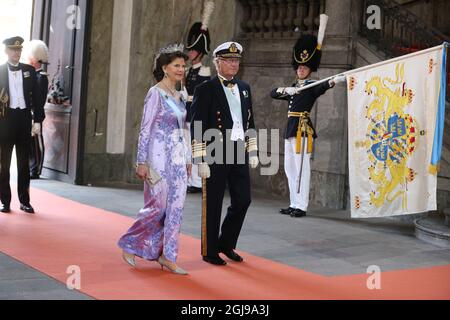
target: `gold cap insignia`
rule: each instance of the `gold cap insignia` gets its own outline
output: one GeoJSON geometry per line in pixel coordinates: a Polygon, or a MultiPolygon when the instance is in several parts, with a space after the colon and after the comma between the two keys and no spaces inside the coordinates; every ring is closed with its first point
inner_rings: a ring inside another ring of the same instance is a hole
{"type": "Polygon", "coordinates": [[[304,50],[301,54],[300,56],[302,61],[303,62],[304,62],[309,58],[309,54],[307,50],[304,50]]]}

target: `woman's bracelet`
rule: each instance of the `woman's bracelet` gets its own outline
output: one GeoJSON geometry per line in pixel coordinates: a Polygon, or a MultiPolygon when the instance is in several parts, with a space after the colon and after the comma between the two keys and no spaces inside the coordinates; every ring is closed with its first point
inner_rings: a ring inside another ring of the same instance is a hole
{"type": "Polygon", "coordinates": [[[148,163],[146,162],[142,163],[136,163],[136,168],[138,168],[140,166],[145,166],[149,167],[148,163]]]}

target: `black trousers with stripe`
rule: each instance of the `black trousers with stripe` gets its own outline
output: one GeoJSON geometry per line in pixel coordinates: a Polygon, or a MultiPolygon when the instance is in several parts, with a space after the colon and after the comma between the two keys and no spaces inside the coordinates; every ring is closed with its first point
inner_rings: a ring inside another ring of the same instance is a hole
{"type": "Polygon", "coordinates": [[[238,239],[246,214],[251,202],[250,177],[248,164],[213,164],[210,166],[211,172],[211,176],[207,181],[207,201],[206,224],[206,233],[202,227],[202,254],[211,257],[218,256],[219,248],[230,249],[235,249],[237,244],[238,239]],[[220,226],[223,201],[225,190],[228,184],[231,202],[221,227],[220,226]]]}
{"type": "Polygon", "coordinates": [[[30,110],[9,109],[7,117],[1,121],[8,126],[8,131],[5,137],[1,137],[0,146],[0,159],[1,163],[0,172],[0,199],[3,204],[9,206],[11,202],[10,170],[12,154],[14,147],[16,148],[17,166],[18,178],[17,185],[17,189],[20,203],[27,205],[30,204],[29,188],[30,184],[29,157],[30,153],[31,129],[32,118],[30,110]]]}

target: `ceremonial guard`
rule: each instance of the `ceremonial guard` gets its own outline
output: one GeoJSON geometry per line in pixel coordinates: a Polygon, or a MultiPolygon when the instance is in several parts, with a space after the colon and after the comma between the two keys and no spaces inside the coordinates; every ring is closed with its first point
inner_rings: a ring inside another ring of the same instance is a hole
{"type": "Polygon", "coordinates": [[[10,167],[12,154],[14,147],[16,148],[18,176],[18,192],[20,204],[20,209],[28,213],[35,213],[30,203],[29,188],[30,182],[29,159],[32,128],[32,121],[34,121],[34,133],[39,131],[37,125],[43,121],[44,117],[42,110],[38,107],[41,103],[40,93],[35,70],[32,66],[25,64],[19,63],[22,52],[23,44],[24,40],[20,37],[13,37],[15,38],[6,39],[3,43],[6,47],[5,51],[8,57],[8,62],[0,66],[0,152],[1,156],[0,181],[0,196],[3,206],[0,211],[4,213],[9,213],[11,200],[10,175],[10,167]]]}
{"type": "MultiPolygon", "coordinates": [[[[195,88],[200,84],[211,79],[211,71],[210,67],[202,65],[202,61],[205,56],[209,54],[211,41],[208,26],[211,15],[214,9],[214,2],[210,1],[207,1],[204,6],[202,22],[197,22],[192,26],[190,30],[186,47],[188,51],[188,55],[191,66],[187,72],[185,83],[188,98],[186,104],[188,125],[190,128],[191,116],[191,106],[195,88]]],[[[198,166],[193,164],[192,173],[188,181],[187,193],[200,193],[202,190],[202,181],[198,174],[198,166]]]]}
{"type": "Polygon", "coordinates": [[[238,239],[245,216],[251,202],[249,167],[256,168],[259,163],[257,152],[257,143],[253,112],[250,86],[246,83],[235,78],[238,71],[243,49],[241,45],[235,42],[228,42],[219,46],[214,52],[214,62],[218,72],[218,76],[198,86],[195,91],[192,107],[192,117],[193,124],[191,130],[194,163],[199,164],[199,174],[203,181],[202,232],[202,252],[203,260],[214,265],[226,265],[225,261],[218,254],[222,253],[230,259],[237,262],[242,262],[243,258],[234,251],[236,247],[238,239]],[[223,199],[226,185],[228,185],[231,201],[219,235],[223,199]],[[210,133],[214,135],[213,141],[206,140],[210,133]],[[218,148],[210,148],[211,143],[218,148]],[[244,156],[240,159],[239,154],[244,156]]]}
{"type": "MultiPolygon", "coordinates": [[[[39,109],[38,113],[44,115],[45,120],[45,115],[44,108],[46,103],[48,92],[49,83],[48,80],[48,74],[44,71],[45,67],[48,63],[48,48],[44,41],[38,40],[31,40],[26,47],[28,64],[32,65],[35,68],[38,86],[40,91],[41,102],[35,108],[35,110],[39,109]]],[[[31,143],[30,154],[30,175],[31,179],[39,179],[43,168],[44,150],[44,143],[41,123],[37,123],[33,128],[31,143]]]]}
{"type": "Polygon", "coordinates": [[[283,87],[274,89],[271,94],[273,99],[285,100],[289,102],[288,120],[285,135],[285,172],[288,180],[290,195],[290,206],[286,209],[281,209],[279,213],[301,218],[306,215],[309,202],[310,174],[310,161],[313,148],[313,141],[317,136],[310,117],[310,113],[317,99],[338,82],[345,81],[345,76],[339,76],[305,90],[301,88],[316,82],[310,79],[311,73],[317,71],[321,60],[323,40],[328,19],[327,15],[321,15],[318,38],[312,35],[304,35],[299,38],[294,46],[292,64],[298,78],[292,87],[283,87]]]}

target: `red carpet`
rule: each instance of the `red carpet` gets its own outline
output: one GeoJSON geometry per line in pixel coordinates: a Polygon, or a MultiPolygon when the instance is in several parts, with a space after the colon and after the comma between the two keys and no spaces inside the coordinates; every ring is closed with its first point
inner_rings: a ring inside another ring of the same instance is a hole
{"type": "Polygon", "coordinates": [[[263,299],[450,299],[450,265],[428,268],[388,272],[382,273],[382,290],[368,290],[366,286],[368,274],[332,277],[325,277],[248,254],[242,253],[246,260],[244,264],[230,263],[225,267],[216,267],[203,262],[200,256],[200,241],[188,236],[181,236],[179,264],[190,272],[190,276],[181,276],[162,271],[156,262],[149,262],[137,259],[138,269],[132,269],[122,261],[121,251],[116,245],[117,239],[132,225],[133,219],[61,198],[33,188],[32,199],[38,215],[29,215],[19,211],[17,202],[13,203],[13,215],[0,214],[0,251],[64,283],[69,276],[66,272],[68,266],[76,265],[81,268],[81,292],[98,299],[155,299],[159,300],[198,299],[263,299]]]}

